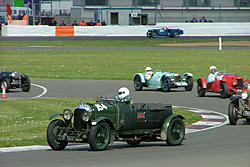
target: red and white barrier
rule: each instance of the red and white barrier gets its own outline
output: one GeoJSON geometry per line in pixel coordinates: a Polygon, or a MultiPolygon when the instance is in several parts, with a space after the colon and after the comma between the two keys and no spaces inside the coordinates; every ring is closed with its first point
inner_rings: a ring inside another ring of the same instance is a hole
{"type": "Polygon", "coordinates": [[[6,26],[2,26],[2,36],[55,36],[55,27],[45,26],[26,26],[12,25],[8,25],[6,26]]]}
{"type": "Polygon", "coordinates": [[[167,26],[169,28],[179,28],[185,31],[184,32],[183,36],[250,36],[250,23],[160,23],[155,26],[73,26],[75,27],[69,26],[10,26],[2,26],[2,36],[146,36],[147,30],[155,28],[159,28],[167,26]]]}

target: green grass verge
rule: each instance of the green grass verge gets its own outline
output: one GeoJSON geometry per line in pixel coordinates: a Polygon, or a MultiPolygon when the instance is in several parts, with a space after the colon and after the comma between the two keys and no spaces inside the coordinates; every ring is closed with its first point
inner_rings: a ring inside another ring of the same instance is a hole
{"type": "Polygon", "coordinates": [[[185,119],[184,121],[185,125],[189,125],[196,122],[200,121],[202,119],[201,115],[198,114],[193,112],[181,109],[175,108],[173,108],[174,112],[174,113],[182,115],[185,119]]]}
{"type": "MultiPolygon", "coordinates": [[[[0,101],[1,110],[0,115],[0,147],[22,146],[29,145],[46,144],[46,129],[49,123],[49,118],[53,113],[62,112],[66,108],[70,108],[72,109],[79,104],[82,99],[78,98],[43,98],[41,99],[36,99],[14,100],[0,101]]],[[[87,101],[94,102],[94,99],[87,99],[87,101]]]]}
{"type": "Polygon", "coordinates": [[[194,74],[194,79],[201,77],[206,77],[209,73],[209,67],[212,65],[216,65],[218,70],[225,70],[228,72],[233,72],[245,78],[250,78],[250,54],[249,50],[225,50],[221,51],[213,50],[79,50],[75,51],[71,50],[40,50],[36,51],[24,50],[2,50],[0,54],[0,69],[8,71],[17,71],[21,73],[26,73],[31,78],[47,78],[70,79],[93,79],[102,80],[106,79],[117,80],[131,80],[136,72],[143,72],[146,66],[151,66],[154,70],[159,69],[163,71],[175,72],[182,74],[186,72],[190,72],[194,74]]]}
{"type": "MultiPolygon", "coordinates": [[[[0,41],[0,46],[61,46],[74,47],[78,46],[95,47],[97,46],[102,47],[120,47],[125,46],[123,47],[134,46],[157,46],[158,44],[175,43],[190,43],[211,42],[218,42],[218,39],[215,38],[211,39],[212,38],[204,39],[185,39],[179,38],[175,39],[174,37],[173,39],[166,37],[168,38],[162,38],[159,40],[152,39],[142,40],[85,40],[65,41],[7,41],[9,42],[4,41],[0,41]]],[[[223,41],[249,41],[250,39],[224,39],[223,37],[223,41]]]]}
{"type": "MultiPolygon", "coordinates": [[[[8,100],[0,101],[1,110],[0,115],[0,147],[24,146],[27,145],[42,145],[47,144],[46,137],[46,130],[49,123],[48,119],[52,114],[58,112],[62,112],[66,108],[70,108],[72,109],[76,106],[83,100],[87,102],[91,103],[95,102],[95,99],[69,98],[42,98],[38,99],[30,99],[8,100]]],[[[190,124],[201,120],[201,116],[192,112],[184,110],[178,109],[174,109],[177,113],[183,115],[186,119],[184,124],[190,124]]]]}

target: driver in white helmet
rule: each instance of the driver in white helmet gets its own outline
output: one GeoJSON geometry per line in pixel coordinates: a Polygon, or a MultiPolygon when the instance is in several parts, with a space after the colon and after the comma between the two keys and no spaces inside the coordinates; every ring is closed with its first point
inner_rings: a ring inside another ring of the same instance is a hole
{"type": "Polygon", "coordinates": [[[208,75],[207,82],[207,83],[211,83],[215,81],[215,77],[217,76],[218,72],[216,72],[216,67],[214,66],[210,66],[210,72],[212,72],[208,75]]]}
{"type": "Polygon", "coordinates": [[[129,89],[125,87],[123,87],[119,89],[118,92],[118,96],[116,96],[116,99],[121,101],[124,102],[130,102],[131,100],[131,98],[129,94],[129,89]]]}
{"type": "Polygon", "coordinates": [[[146,67],[145,71],[146,73],[145,72],[144,76],[146,80],[150,80],[153,76],[152,68],[150,67],[146,67]]]}

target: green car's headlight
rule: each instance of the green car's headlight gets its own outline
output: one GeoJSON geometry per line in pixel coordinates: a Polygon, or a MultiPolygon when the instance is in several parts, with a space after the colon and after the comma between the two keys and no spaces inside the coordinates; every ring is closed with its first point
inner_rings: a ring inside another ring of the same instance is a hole
{"type": "Polygon", "coordinates": [[[73,112],[69,109],[65,109],[63,112],[63,116],[65,120],[70,120],[72,118],[73,114],[73,112]]]}
{"type": "Polygon", "coordinates": [[[86,104],[83,102],[77,106],[76,109],[80,109],[81,111],[81,118],[84,122],[88,122],[90,120],[92,113],[92,109],[90,105],[86,104]]]}
{"type": "Polygon", "coordinates": [[[91,116],[91,112],[86,111],[82,113],[82,119],[84,122],[88,122],[89,121],[91,116]]]}

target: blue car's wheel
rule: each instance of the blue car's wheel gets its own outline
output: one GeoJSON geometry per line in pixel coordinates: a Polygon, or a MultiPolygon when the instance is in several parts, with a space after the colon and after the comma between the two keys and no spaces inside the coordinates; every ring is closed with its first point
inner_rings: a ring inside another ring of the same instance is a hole
{"type": "Polygon", "coordinates": [[[191,91],[193,87],[193,81],[192,77],[187,77],[186,80],[187,84],[188,84],[185,88],[186,91],[191,91]]]}
{"type": "Polygon", "coordinates": [[[178,31],[174,31],[173,33],[173,37],[176,38],[178,38],[180,34],[179,33],[178,31]]]}
{"type": "Polygon", "coordinates": [[[165,77],[162,79],[162,86],[161,84],[162,91],[167,92],[171,91],[170,90],[171,82],[169,78],[165,77]]]}
{"type": "Polygon", "coordinates": [[[152,37],[156,38],[157,37],[157,33],[156,32],[152,32],[152,37]]]}
{"type": "Polygon", "coordinates": [[[136,91],[141,91],[143,87],[143,85],[141,81],[141,79],[139,75],[137,75],[134,80],[134,87],[136,91]]]}
{"type": "Polygon", "coordinates": [[[147,32],[147,37],[150,38],[152,37],[152,33],[151,32],[147,32]]]}

